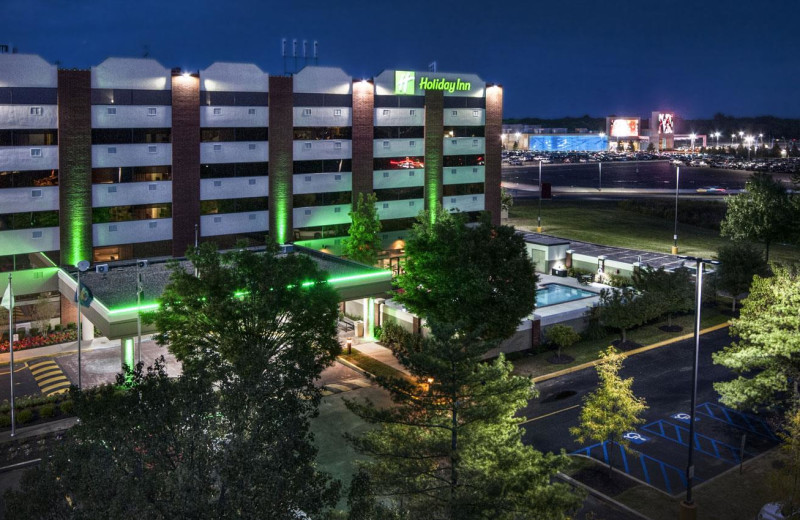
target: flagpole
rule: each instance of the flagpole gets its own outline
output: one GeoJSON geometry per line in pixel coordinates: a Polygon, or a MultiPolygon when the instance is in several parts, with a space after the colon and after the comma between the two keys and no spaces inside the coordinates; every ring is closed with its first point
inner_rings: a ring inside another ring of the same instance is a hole
{"type": "Polygon", "coordinates": [[[14,302],[12,287],[12,275],[10,272],[8,276],[9,312],[9,335],[10,357],[10,390],[11,412],[11,437],[15,437],[15,406],[14,383],[14,355],[13,314],[14,302]]]}
{"type": "Polygon", "coordinates": [[[80,284],[80,277],[81,271],[79,267],[77,274],[76,301],[78,309],[77,318],[77,333],[78,365],[78,382],[79,390],[82,390],[82,376],[81,353],[81,345],[82,333],[80,292],[81,285],[80,284]]]}

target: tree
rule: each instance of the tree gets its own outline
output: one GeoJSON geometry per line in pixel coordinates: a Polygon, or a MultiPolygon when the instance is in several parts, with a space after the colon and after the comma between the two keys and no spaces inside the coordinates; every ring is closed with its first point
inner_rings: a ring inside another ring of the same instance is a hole
{"type": "Polygon", "coordinates": [[[465,216],[461,214],[450,214],[439,209],[432,213],[423,213],[406,242],[406,256],[405,272],[395,280],[399,289],[396,299],[411,311],[424,318],[433,332],[447,334],[457,331],[467,332],[478,338],[486,340],[510,337],[516,330],[521,320],[530,315],[535,306],[536,276],[534,266],[527,254],[523,238],[510,226],[493,226],[484,215],[476,226],[466,226],[465,216]]]}
{"type": "Polygon", "coordinates": [[[395,406],[387,409],[377,409],[368,403],[347,402],[350,409],[375,427],[359,438],[350,438],[358,450],[370,458],[360,463],[361,472],[351,493],[351,502],[358,505],[356,518],[471,519],[565,518],[579,503],[578,499],[565,485],[553,483],[550,479],[568,463],[563,455],[543,454],[521,443],[520,418],[514,414],[534,396],[530,378],[512,375],[512,366],[502,356],[490,364],[480,362],[487,346],[469,335],[442,339],[432,336],[422,341],[401,345],[396,351],[399,360],[413,376],[428,383],[421,386],[404,380],[378,380],[391,394],[395,406]]]}
{"type": "Polygon", "coordinates": [[[349,259],[371,266],[376,265],[378,253],[383,249],[380,236],[381,224],[377,211],[377,196],[372,192],[365,198],[363,193],[359,193],[354,210],[349,213],[351,224],[348,230],[349,237],[344,243],[344,253],[349,259]]]}
{"type": "Polygon", "coordinates": [[[558,324],[550,327],[547,331],[547,337],[549,341],[557,346],[557,358],[561,359],[562,348],[568,348],[581,339],[580,336],[572,327],[566,325],[558,324]]]}
{"type": "Polygon", "coordinates": [[[790,151],[790,155],[793,157],[800,157],[800,151],[797,146],[796,142],[793,141],[792,146],[790,151]]]}
{"type": "Polygon", "coordinates": [[[730,369],[740,376],[731,381],[714,383],[714,389],[721,394],[721,402],[736,409],[780,406],[786,402],[797,403],[800,398],[800,315],[800,275],[797,267],[787,267],[773,266],[774,275],[770,277],[754,276],[749,295],[742,302],[740,317],[731,321],[730,335],[739,339],[721,351],[713,354],[713,361],[730,369]]]}
{"type": "Polygon", "coordinates": [[[513,197],[509,191],[502,187],[501,188],[501,208],[506,211],[510,211],[510,210],[513,205],[514,201],[513,197]]]}
{"type": "Polygon", "coordinates": [[[633,140],[629,140],[631,141],[628,141],[627,150],[631,152],[634,151],[634,145],[633,140]]]}
{"type": "Polygon", "coordinates": [[[653,142],[649,142],[649,143],[646,149],[647,152],[651,153],[655,151],[655,146],[653,142]]]}
{"type": "Polygon", "coordinates": [[[739,296],[748,291],[755,275],[764,277],[769,275],[769,268],[761,252],[751,244],[744,242],[733,242],[721,246],[718,251],[718,259],[720,263],[715,274],[718,287],[732,296],[732,310],[736,311],[736,303],[739,296]]]}
{"type": "Polygon", "coordinates": [[[635,271],[632,277],[633,286],[642,293],[637,301],[649,311],[644,321],[666,314],[668,318],[668,327],[672,327],[672,314],[689,311],[695,307],[694,296],[695,290],[690,271],[685,268],[680,268],[673,271],[667,271],[662,267],[657,269],[646,266],[635,271]]]}
{"type": "Polygon", "coordinates": [[[726,215],[720,226],[721,235],[736,241],[754,241],[763,243],[765,247],[765,257],[768,262],[770,245],[776,241],[788,239],[793,231],[792,223],[797,221],[800,215],[795,215],[796,211],[785,188],[768,174],[756,172],[745,185],[747,191],[727,198],[727,208],[726,215]]]}
{"type": "Polygon", "coordinates": [[[773,483],[783,503],[782,513],[786,519],[800,511],[800,409],[795,408],[788,415],[783,429],[778,434],[782,441],[781,449],[785,463],[777,471],[773,479],[773,483]]]}
{"type": "Polygon", "coordinates": [[[624,151],[624,145],[622,141],[620,139],[617,143],[617,152],[621,152],[624,151]]]}
{"type": "MultiPolygon", "coordinates": [[[[644,422],[642,415],[648,408],[644,398],[636,397],[632,390],[633,378],[622,379],[619,374],[622,367],[622,357],[612,346],[600,354],[601,361],[596,368],[600,381],[597,389],[584,398],[583,406],[580,413],[579,426],[570,428],[570,432],[581,445],[590,441],[615,443],[627,450],[630,442],[624,437],[625,433],[631,431],[644,422]]],[[[613,456],[614,450],[610,450],[609,459],[609,470],[613,470],[613,456]]]]}
{"type": "Polygon", "coordinates": [[[651,318],[651,312],[647,306],[649,300],[635,301],[639,296],[635,290],[628,287],[623,288],[603,289],[600,294],[600,319],[603,326],[620,330],[622,343],[627,342],[626,331],[641,324],[651,318]]]}

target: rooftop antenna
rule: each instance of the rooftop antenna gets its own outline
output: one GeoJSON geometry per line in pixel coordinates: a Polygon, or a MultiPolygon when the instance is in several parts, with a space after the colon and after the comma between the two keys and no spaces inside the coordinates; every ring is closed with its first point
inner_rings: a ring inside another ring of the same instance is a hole
{"type": "Polygon", "coordinates": [[[284,74],[288,73],[287,72],[286,67],[286,49],[287,39],[283,37],[281,47],[281,53],[283,61],[283,66],[284,74]]]}
{"type": "Polygon", "coordinates": [[[307,66],[308,64],[307,43],[307,40],[303,40],[302,42],[303,48],[303,60],[304,66],[307,66]]]}
{"type": "Polygon", "coordinates": [[[314,65],[318,65],[318,41],[314,41],[313,44],[313,53],[314,65]]]}
{"type": "Polygon", "coordinates": [[[428,66],[428,70],[431,72],[437,72],[437,61],[432,61],[428,66]]]}
{"type": "Polygon", "coordinates": [[[294,68],[294,73],[298,72],[297,71],[297,39],[293,39],[293,48],[294,68]]]}

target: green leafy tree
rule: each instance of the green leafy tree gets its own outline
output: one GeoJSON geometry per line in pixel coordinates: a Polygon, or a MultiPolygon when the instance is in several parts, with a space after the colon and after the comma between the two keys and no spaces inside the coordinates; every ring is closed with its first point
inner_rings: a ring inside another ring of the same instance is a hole
{"type": "Polygon", "coordinates": [[[600,318],[602,326],[618,329],[623,343],[627,342],[627,330],[640,325],[649,319],[652,314],[648,307],[649,303],[647,299],[638,300],[639,294],[634,289],[626,287],[611,289],[602,289],[600,295],[600,318]]]}
{"type": "Polygon", "coordinates": [[[471,519],[567,518],[579,503],[578,497],[562,484],[553,483],[551,478],[568,463],[563,455],[543,454],[521,443],[520,417],[514,414],[535,395],[530,378],[512,375],[512,366],[502,357],[491,363],[481,363],[481,356],[488,346],[467,336],[439,339],[433,336],[421,342],[410,342],[396,349],[397,357],[413,376],[428,383],[420,386],[407,381],[378,379],[390,393],[396,406],[379,410],[369,403],[347,402],[350,409],[375,427],[360,438],[351,438],[357,450],[370,457],[360,464],[361,471],[351,492],[351,500],[358,514],[350,518],[471,519]]]}
{"type": "Polygon", "coordinates": [[[783,442],[780,449],[783,455],[784,464],[779,468],[773,476],[772,482],[775,490],[781,498],[783,505],[782,512],[785,518],[789,518],[800,511],[800,409],[795,408],[788,414],[783,429],[778,434],[783,442]]]}
{"type": "Polygon", "coordinates": [[[379,252],[383,249],[380,237],[381,223],[377,211],[377,196],[372,192],[365,198],[363,193],[359,193],[354,210],[349,213],[351,224],[348,230],[349,237],[344,243],[344,252],[347,257],[358,262],[371,266],[376,264],[379,252]]]}
{"type": "Polygon", "coordinates": [[[406,242],[406,257],[405,272],[395,280],[399,290],[396,299],[411,311],[426,319],[433,332],[450,333],[454,330],[469,333],[484,340],[510,337],[516,330],[521,320],[530,315],[535,306],[536,276],[534,266],[527,254],[523,239],[510,226],[494,226],[484,217],[476,226],[466,226],[465,216],[461,214],[450,214],[438,209],[431,220],[431,213],[423,213],[406,242]]]}
{"type": "Polygon", "coordinates": [[[507,189],[501,187],[501,208],[506,211],[510,211],[510,210],[513,205],[514,201],[513,197],[507,189]]]}
{"type": "MultiPolygon", "coordinates": [[[[623,379],[619,374],[622,367],[622,356],[612,346],[600,354],[601,361],[596,367],[599,378],[599,387],[585,398],[580,414],[579,426],[570,428],[570,433],[582,444],[593,441],[604,443],[616,443],[625,449],[629,448],[629,442],[624,436],[625,432],[633,431],[639,425],[644,423],[642,415],[648,408],[644,399],[636,396],[632,390],[633,378],[623,379]]],[[[615,450],[609,450],[609,470],[613,469],[613,455],[615,450]]]]}
{"type": "Polygon", "coordinates": [[[646,150],[648,152],[654,152],[655,150],[655,146],[653,142],[649,142],[649,143],[646,150]]]}
{"type": "Polygon", "coordinates": [[[765,247],[765,257],[768,262],[770,246],[774,241],[788,240],[794,231],[792,224],[800,219],[785,188],[768,174],[755,173],[746,184],[746,192],[727,198],[727,210],[726,215],[720,226],[721,235],[737,241],[754,241],[763,243],[765,247]]]}
{"type": "Polygon", "coordinates": [[[674,313],[686,312],[694,308],[694,296],[695,290],[691,272],[686,267],[667,272],[663,267],[657,269],[647,266],[635,271],[632,278],[633,286],[642,293],[639,300],[649,312],[645,321],[667,313],[668,326],[672,326],[672,317],[674,313]]]}
{"type": "Polygon", "coordinates": [[[769,268],[761,252],[751,244],[744,242],[727,243],[719,248],[717,257],[720,262],[715,275],[717,286],[732,296],[732,311],[736,310],[736,303],[739,296],[748,291],[755,275],[764,277],[769,275],[769,268]]]}
{"type": "Polygon", "coordinates": [[[797,146],[796,142],[793,142],[790,152],[791,157],[800,157],[800,151],[797,146]]]}
{"type": "Polygon", "coordinates": [[[731,381],[714,383],[714,388],[721,396],[721,403],[738,409],[780,405],[787,401],[791,403],[800,402],[800,314],[800,275],[796,266],[792,268],[773,266],[774,275],[770,277],[754,276],[748,297],[742,301],[740,317],[731,321],[730,335],[739,339],[721,351],[713,354],[713,361],[730,369],[740,375],[731,381]]]}
{"type": "Polygon", "coordinates": [[[547,337],[549,341],[557,346],[557,359],[561,358],[562,349],[570,347],[581,339],[580,335],[571,327],[563,324],[557,324],[550,327],[547,331],[547,337]]]}

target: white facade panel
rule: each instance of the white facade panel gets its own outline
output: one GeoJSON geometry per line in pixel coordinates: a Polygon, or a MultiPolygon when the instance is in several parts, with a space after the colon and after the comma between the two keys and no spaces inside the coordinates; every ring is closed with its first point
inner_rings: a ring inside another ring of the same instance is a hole
{"type": "Polygon", "coordinates": [[[418,187],[424,185],[424,169],[402,169],[400,170],[382,170],[373,172],[373,189],[401,188],[408,187],[418,187]]]}
{"type": "Polygon", "coordinates": [[[51,186],[46,187],[33,187],[0,189],[0,212],[5,214],[38,211],[53,211],[59,209],[59,187],[51,186]]]}
{"type": "Polygon", "coordinates": [[[155,181],[153,182],[136,182],[105,184],[96,184],[92,186],[92,207],[98,207],[167,203],[172,203],[172,181],[155,181]]]}
{"type": "Polygon", "coordinates": [[[481,211],[485,209],[485,201],[484,194],[476,194],[474,195],[464,195],[452,197],[443,197],[443,207],[445,210],[450,211],[457,209],[462,212],[481,211]]]}
{"type": "Polygon", "coordinates": [[[93,224],[93,245],[97,247],[133,243],[137,243],[168,240],[172,240],[172,218],[139,220],[134,221],[93,224]]]}
{"type": "Polygon", "coordinates": [[[462,155],[485,154],[485,138],[471,137],[463,137],[461,138],[445,138],[444,140],[443,155],[462,155]]]}
{"type": "Polygon", "coordinates": [[[60,248],[59,240],[60,234],[58,227],[48,227],[46,228],[38,228],[19,230],[0,231],[0,256],[38,252],[55,251],[60,248]]]}
{"type": "Polygon", "coordinates": [[[149,166],[170,165],[172,161],[171,143],[158,143],[156,144],[127,144],[105,145],[92,145],[92,168],[138,166],[149,166]]]}
{"type": "Polygon", "coordinates": [[[0,105],[0,129],[54,129],[58,128],[57,105],[0,105]]]}
{"type": "Polygon", "coordinates": [[[405,218],[416,217],[424,208],[424,199],[409,199],[407,200],[384,201],[377,203],[378,216],[381,220],[390,219],[405,218]]]}
{"type": "Polygon", "coordinates": [[[293,158],[295,161],[304,160],[342,159],[348,159],[352,157],[352,148],[350,140],[316,140],[312,141],[293,141],[293,158]]]}
{"type": "Polygon", "coordinates": [[[200,232],[202,237],[225,235],[243,233],[264,232],[268,232],[268,211],[254,211],[256,212],[233,213],[224,214],[202,215],[200,223],[200,232]]]}
{"type": "Polygon", "coordinates": [[[267,127],[269,110],[268,107],[224,106],[220,107],[212,106],[200,106],[200,126],[208,128],[219,127],[267,127]]]}
{"type": "Polygon", "coordinates": [[[201,179],[200,184],[200,200],[232,199],[252,197],[267,197],[269,187],[268,176],[255,176],[253,177],[244,177],[211,179],[201,179]]]}
{"type": "Polygon", "coordinates": [[[58,146],[8,146],[6,147],[0,147],[0,167],[4,170],[21,171],[58,169],[58,146]]]}
{"type": "Polygon", "coordinates": [[[375,139],[373,142],[373,155],[375,158],[398,157],[409,156],[407,157],[419,156],[423,156],[425,152],[424,138],[411,138],[407,139],[375,139]]]}
{"type": "Polygon", "coordinates": [[[307,66],[293,76],[293,91],[299,93],[343,94],[352,94],[352,77],[346,73],[341,68],[333,67],[307,66]]]}
{"type": "Polygon", "coordinates": [[[349,107],[303,107],[299,106],[293,108],[293,123],[295,127],[347,127],[352,126],[352,109],[349,107]]]}
{"type": "Polygon", "coordinates": [[[268,141],[256,141],[254,142],[204,142],[200,144],[200,164],[239,163],[262,162],[268,161],[268,141]]]}
{"type": "Polygon", "coordinates": [[[452,184],[461,184],[483,182],[485,181],[485,166],[467,166],[461,167],[443,168],[443,182],[445,185],[452,184]]]}
{"type": "Polygon", "coordinates": [[[200,72],[200,90],[207,91],[250,92],[268,92],[269,80],[269,75],[265,73],[257,66],[253,64],[221,62],[216,62],[200,72]]]}
{"type": "Polygon", "coordinates": [[[167,90],[171,90],[171,70],[164,67],[154,59],[142,58],[108,58],[99,65],[91,68],[91,88],[106,89],[167,90]]]}
{"type": "Polygon", "coordinates": [[[352,190],[352,172],[344,172],[340,173],[293,174],[293,194],[322,193],[348,191],[352,190]]]}
{"type": "Polygon", "coordinates": [[[93,105],[91,108],[92,128],[167,128],[172,127],[171,106],[147,105],[93,105]]]}
{"type": "Polygon", "coordinates": [[[0,54],[0,87],[57,88],[57,67],[49,63],[37,55],[12,53],[10,54],[0,54]]]}
{"type": "Polygon", "coordinates": [[[443,120],[445,126],[481,126],[485,125],[485,110],[476,108],[445,108],[443,120]]]}
{"type": "Polygon", "coordinates": [[[293,224],[295,228],[309,227],[313,227],[325,225],[342,224],[350,222],[349,212],[351,211],[351,204],[339,205],[323,206],[300,208],[293,208],[293,224]]]}
{"type": "Polygon", "coordinates": [[[424,126],[425,122],[425,108],[375,108],[374,123],[375,126],[424,126]]]}

